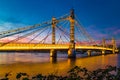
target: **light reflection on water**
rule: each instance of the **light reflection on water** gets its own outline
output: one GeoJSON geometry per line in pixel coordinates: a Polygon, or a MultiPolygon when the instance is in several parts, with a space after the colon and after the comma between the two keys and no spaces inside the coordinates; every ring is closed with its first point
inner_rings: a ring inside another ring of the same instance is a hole
{"type": "MultiPolygon", "coordinates": [[[[29,62],[33,63],[40,62],[38,63],[50,62],[51,60],[49,56],[50,56],[49,53],[36,53],[38,52],[34,53],[31,53],[27,52],[29,53],[24,52],[26,53],[20,52],[7,52],[9,53],[5,52],[7,53],[0,53],[0,64],[10,64],[20,62],[29,62]]],[[[67,54],[58,54],[58,56],[57,61],[66,60],[67,58],[67,54]]]]}
{"type": "MultiPolygon", "coordinates": [[[[49,62],[53,59],[50,58],[50,54],[49,53],[45,53],[33,52],[34,53],[26,52],[1,52],[0,55],[0,64],[10,64],[20,62],[29,62],[33,63],[38,62],[42,63],[45,62],[49,62]]],[[[59,53],[58,52],[56,61],[68,60],[67,59],[67,54],[65,53],[59,53]]],[[[83,57],[87,55],[84,54],[77,54],[78,59],[79,57],[83,57]]],[[[54,63],[54,60],[53,61],[54,63]]]]}
{"type": "Polygon", "coordinates": [[[51,58],[49,57],[49,53],[37,53],[39,52],[32,53],[26,52],[28,53],[24,52],[1,52],[0,55],[0,76],[2,76],[7,72],[12,71],[12,72],[14,75],[19,72],[26,72],[31,75],[34,75],[38,73],[46,74],[55,72],[56,70],[58,73],[59,74],[64,75],[69,69],[76,65],[79,66],[85,67],[89,69],[89,70],[93,70],[99,68],[103,68],[107,65],[118,66],[120,66],[120,54],[114,54],[104,55],[88,57],[87,58],[86,54],[77,54],[77,59],[69,59],[67,58],[67,54],[58,54],[58,57],[56,58],[51,58]]]}

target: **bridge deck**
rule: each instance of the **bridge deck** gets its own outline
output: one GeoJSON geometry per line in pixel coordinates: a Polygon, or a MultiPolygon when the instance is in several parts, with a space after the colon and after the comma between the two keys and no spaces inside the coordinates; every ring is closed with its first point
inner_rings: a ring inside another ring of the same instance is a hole
{"type": "MultiPolygon", "coordinates": [[[[65,48],[65,50],[69,49],[69,44],[54,44],[56,45],[50,44],[29,44],[23,43],[25,44],[21,43],[9,43],[11,44],[6,44],[4,45],[0,44],[1,46],[0,47],[0,51],[7,50],[5,51],[10,50],[48,50],[53,49],[60,50],[64,50],[65,48]]],[[[110,48],[106,48],[97,46],[93,46],[89,45],[88,47],[88,45],[84,46],[80,45],[75,45],[75,49],[78,50],[106,50],[111,51],[114,49],[110,48]]],[[[117,49],[114,51],[119,51],[117,49]]]]}

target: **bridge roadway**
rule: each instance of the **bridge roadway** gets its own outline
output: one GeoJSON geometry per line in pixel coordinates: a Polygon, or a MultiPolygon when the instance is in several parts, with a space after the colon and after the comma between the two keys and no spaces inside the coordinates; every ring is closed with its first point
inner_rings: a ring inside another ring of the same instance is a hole
{"type": "MultiPolygon", "coordinates": [[[[0,51],[14,51],[15,49],[15,51],[30,50],[49,50],[53,49],[58,50],[68,50],[69,48],[69,44],[53,44],[55,45],[51,44],[37,44],[31,43],[33,44],[23,43],[11,43],[7,44],[0,44],[0,51]]],[[[111,51],[114,49],[110,48],[106,48],[98,46],[94,46],[88,45],[90,46],[86,45],[86,46],[76,44],[75,47],[76,50],[99,50],[99,51],[103,50],[107,51],[111,51]]],[[[118,52],[117,48],[115,51],[116,52],[118,52]]]]}

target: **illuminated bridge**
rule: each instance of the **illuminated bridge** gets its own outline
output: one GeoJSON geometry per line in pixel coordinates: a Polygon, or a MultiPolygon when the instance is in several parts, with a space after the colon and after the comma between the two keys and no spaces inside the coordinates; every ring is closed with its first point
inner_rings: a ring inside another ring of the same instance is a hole
{"type": "Polygon", "coordinates": [[[57,53],[57,51],[64,51],[64,50],[68,51],[68,57],[73,58],[77,57],[76,56],[76,52],[80,51],[83,52],[87,52],[90,56],[92,51],[97,51],[102,53],[100,54],[104,54],[108,52],[111,53],[117,53],[118,51],[117,46],[116,48],[116,43],[114,38],[111,39],[113,40],[108,39],[104,39],[101,41],[95,41],[84,28],[80,23],[79,19],[77,17],[74,13],[74,12],[73,8],[69,13],[57,18],[53,17],[52,20],[44,22],[40,24],[36,24],[32,26],[22,27],[21,27],[14,29],[1,32],[0,33],[0,51],[32,51],[36,50],[40,51],[45,50],[49,50],[50,52],[50,56],[52,57],[56,57],[57,53]]]}

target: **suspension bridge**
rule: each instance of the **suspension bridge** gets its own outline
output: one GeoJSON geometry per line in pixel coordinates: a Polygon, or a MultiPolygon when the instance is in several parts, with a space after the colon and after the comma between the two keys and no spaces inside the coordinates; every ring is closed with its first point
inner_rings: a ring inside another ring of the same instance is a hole
{"type": "Polygon", "coordinates": [[[70,13],[64,15],[57,18],[53,17],[52,20],[48,21],[39,24],[31,25],[33,26],[22,27],[10,30],[0,32],[0,51],[23,51],[44,50],[49,50],[50,52],[50,56],[52,57],[56,57],[57,55],[57,51],[62,51],[67,50],[68,52],[68,57],[71,58],[75,58],[76,56],[76,52],[79,51],[84,51],[88,53],[90,56],[92,51],[98,51],[102,53],[100,54],[105,54],[106,52],[117,53],[118,51],[115,40],[113,37],[111,40],[104,39],[100,41],[95,41],[84,28],[81,24],[78,18],[74,13],[74,12],[73,8],[70,12],[70,13]]]}

